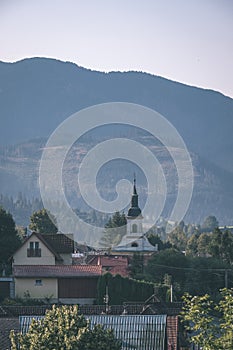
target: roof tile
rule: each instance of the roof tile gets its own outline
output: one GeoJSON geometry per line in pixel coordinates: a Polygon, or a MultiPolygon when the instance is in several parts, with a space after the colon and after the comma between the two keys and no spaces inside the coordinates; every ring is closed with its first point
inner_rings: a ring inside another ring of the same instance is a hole
{"type": "Polygon", "coordinates": [[[102,266],[78,265],[34,265],[29,266],[27,265],[15,265],[13,268],[13,273],[15,278],[23,278],[46,277],[81,277],[100,276],[101,274],[102,266]]]}

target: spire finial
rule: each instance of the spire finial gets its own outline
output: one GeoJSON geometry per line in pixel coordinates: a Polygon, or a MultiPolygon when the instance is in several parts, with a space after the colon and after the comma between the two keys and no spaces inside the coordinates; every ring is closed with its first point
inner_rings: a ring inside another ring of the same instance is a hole
{"type": "Polygon", "coordinates": [[[134,178],[133,183],[134,181],[133,190],[133,194],[136,195],[137,195],[136,186],[136,175],[134,171],[134,178]]]}

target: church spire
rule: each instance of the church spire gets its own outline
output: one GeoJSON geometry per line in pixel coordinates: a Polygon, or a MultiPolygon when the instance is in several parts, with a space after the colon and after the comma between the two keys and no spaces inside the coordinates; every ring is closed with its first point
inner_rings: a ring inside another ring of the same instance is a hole
{"type": "Polygon", "coordinates": [[[136,188],[136,176],[134,172],[133,189],[133,193],[131,199],[131,206],[128,211],[128,217],[135,218],[139,216],[141,216],[141,210],[138,205],[138,196],[136,188]]]}
{"type": "Polygon", "coordinates": [[[137,195],[136,186],[136,175],[134,172],[134,178],[133,183],[134,181],[133,190],[133,195],[137,195]]]}

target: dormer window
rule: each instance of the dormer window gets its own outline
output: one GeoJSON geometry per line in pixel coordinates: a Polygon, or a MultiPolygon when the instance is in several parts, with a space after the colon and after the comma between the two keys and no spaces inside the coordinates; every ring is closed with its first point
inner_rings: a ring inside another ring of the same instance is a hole
{"type": "Polygon", "coordinates": [[[27,250],[27,257],[41,257],[41,250],[39,246],[39,242],[37,241],[35,242],[30,242],[29,244],[29,248],[27,250]]]}

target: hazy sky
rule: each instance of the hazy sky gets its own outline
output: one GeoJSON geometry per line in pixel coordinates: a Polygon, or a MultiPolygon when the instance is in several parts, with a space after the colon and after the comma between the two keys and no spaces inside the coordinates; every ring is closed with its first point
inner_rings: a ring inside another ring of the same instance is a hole
{"type": "Polygon", "coordinates": [[[81,66],[97,70],[105,71],[118,70],[122,71],[133,70],[148,72],[188,84],[221,91],[226,95],[233,97],[233,0],[228,0],[0,0],[0,60],[12,62],[24,58],[38,56],[57,58],[62,60],[74,62],[81,66]]]}

